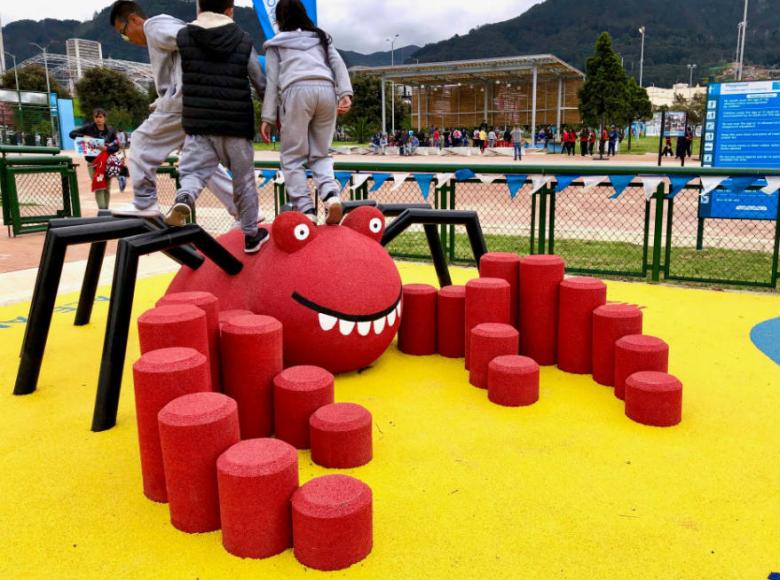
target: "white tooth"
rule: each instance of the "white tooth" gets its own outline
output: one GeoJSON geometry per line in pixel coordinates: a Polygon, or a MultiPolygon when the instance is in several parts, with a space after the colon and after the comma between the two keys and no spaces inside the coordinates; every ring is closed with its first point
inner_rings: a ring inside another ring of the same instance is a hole
{"type": "Polygon", "coordinates": [[[338,320],[340,333],[344,336],[349,336],[352,332],[355,326],[355,322],[340,320],[338,320]]]}
{"type": "Polygon", "coordinates": [[[402,307],[401,303],[399,301],[399,303],[396,310],[397,310],[397,314],[399,318],[401,317],[402,307]]]}
{"type": "Polygon", "coordinates": [[[374,321],[373,324],[374,328],[374,332],[378,335],[382,333],[385,328],[386,324],[386,317],[384,316],[379,319],[374,321]]]}
{"type": "Polygon", "coordinates": [[[321,328],[325,331],[329,331],[333,329],[338,321],[338,319],[332,316],[320,313],[319,316],[319,321],[321,328]]]}
{"type": "Polygon", "coordinates": [[[393,310],[387,317],[388,321],[388,326],[392,327],[395,324],[397,316],[397,310],[393,310]]]}
{"type": "Polygon", "coordinates": [[[360,322],[357,324],[358,332],[360,336],[367,336],[370,332],[372,324],[369,320],[368,322],[360,322]]]}

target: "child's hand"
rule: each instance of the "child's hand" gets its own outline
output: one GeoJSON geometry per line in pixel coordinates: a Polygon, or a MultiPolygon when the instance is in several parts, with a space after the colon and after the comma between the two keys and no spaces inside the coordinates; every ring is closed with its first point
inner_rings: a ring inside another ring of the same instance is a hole
{"type": "Polygon", "coordinates": [[[267,122],[263,121],[261,127],[261,136],[265,143],[270,143],[271,139],[271,125],[267,122]]]}
{"type": "Polygon", "coordinates": [[[349,96],[344,96],[339,100],[338,105],[337,111],[339,115],[343,115],[349,112],[351,108],[352,104],[352,98],[349,96]]]}

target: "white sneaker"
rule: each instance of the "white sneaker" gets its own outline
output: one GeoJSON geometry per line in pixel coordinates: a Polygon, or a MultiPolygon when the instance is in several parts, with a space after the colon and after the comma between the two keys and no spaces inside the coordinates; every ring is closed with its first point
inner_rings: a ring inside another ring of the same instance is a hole
{"type": "Polygon", "coordinates": [[[111,210],[111,212],[114,216],[127,217],[137,217],[152,218],[161,216],[161,209],[158,202],[156,200],[152,205],[145,209],[140,209],[135,206],[134,203],[123,204],[111,210]]]}
{"type": "Polygon", "coordinates": [[[326,225],[337,225],[341,222],[344,212],[342,203],[340,198],[337,194],[329,198],[324,202],[325,210],[325,221],[326,225]]]}

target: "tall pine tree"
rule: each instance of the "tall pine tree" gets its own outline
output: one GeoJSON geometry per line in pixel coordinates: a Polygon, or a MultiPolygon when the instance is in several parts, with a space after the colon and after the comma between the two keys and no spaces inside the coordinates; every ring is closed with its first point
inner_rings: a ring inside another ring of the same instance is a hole
{"type": "Polygon", "coordinates": [[[596,42],[594,54],[586,61],[586,79],[578,94],[580,101],[579,108],[582,120],[586,125],[604,127],[610,124],[620,124],[628,118],[628,113],[630,100],[628,78],[621,64],[620,58],[613,49],[611,37],[607,32],[603,32],[596,42]]]}

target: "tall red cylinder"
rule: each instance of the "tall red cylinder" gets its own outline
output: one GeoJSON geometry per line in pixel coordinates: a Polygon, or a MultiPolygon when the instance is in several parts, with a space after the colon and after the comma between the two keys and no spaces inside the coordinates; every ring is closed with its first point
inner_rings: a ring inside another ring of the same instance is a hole
{"type": "Polygon", "coordinates": [[[657,337],[641,335],[627,335],[618,340],[615,347],[615,369],[614,374],[615,388],[614,393],[617,398],[624,399],[625,381],[632,374],[642,371],[654,371],[666,373],[668,369],[669,347],[665,341],[657,337]]]}
{"type": "Polygon", "coordinates": [[[218,298],[209,292],[188,292],[174,293],[166,295],[157,302],[157,306],[165,306],[185,304],[191,304],[203,310],[206,316],[209,345],[209,357],[212,379],[214,383],[214,391],[222,391],[221,380],[219,342],[220,330],[219,317],[220,311],[218,298]]]}
{"type": "Polygon", "coordinates": [[[465,344],[465,359],[466,370],[470,369],[470,338],[471,330],[476,326],[483,323],[494,323],[509,324],[510,314],[510,285],[506,280],[495,278],[481,278],[469,281],[466,285],[465,328],[464,340],[465,344]]]}
{"type": "Polygon", "coordinates": [[[588,374],[592,372],[592,339],[593,311],[607,302],[607,285],[600,280],[588,277],[567,278],[560,284],[558,328],[558,349],[557,356],[559,369],[566,372],[578,374],[588,374]]]}
{"type": "Polygon", "coordinates": [[[273,379],[283,370],[283,325],[276,319],[266,316],[249,315],[232,318],[222,329],[221,346],[223,365],[223,382],[225,393],[237,401],[241,430],[242,439],[250,439],[270,436],[274,433],[273,410],[273,379]]]}
{"type": "Polygon", "coordinates": [[[236,402],[226,395],[211,392],[186,395],[169,403],[159,412],[159,427],[171,521],[177,529],[190,533],[204,533],[220,529],[219,501],[216,464],[220,454],[241,440],[236,402]]]}
{"type": "Polygon", "coordinates": [[[254,315],[253,311],[236,309],[237,310],[231,310],[223,311],[219,313],[219,318],[220,330],[235,318],[254,315]]]}
{"type": "Polygon", "coordinates": [[[510,310],[509,323],[518,329],[519,319],[518,312],[519,272],[520,256],[512,253],[496,252],[491,252],[484,255],[481,259],[479,265],[480,276],[484,278],[496,278],[506,280],[510,285],[510,310]]]}
{"type": "Polygon", "coordinates": [[[329,571],[344,569],[364,559],[371,552],[373,544],[373,502],[371,488],[360,480],[344,475],[330,475],[311,480],[296,491],[292,499],[294,556],[304,565],[318,570],[329,571]]]}
{"type": "Polygon", "coordinates": [[[486,323],[478,325],[472,329],[470,350],[471,356],[471,362],[469,380],[472,385],[484,389],[488,389],[488,366],[496,358],[501,356],[518,354],[518,331],[512,326],[508,324],[486,323]]]}
{"type": "Polygon", "coordinates": [[[625,414],[634,421],[645,425],[661,427],[670,427],[680,423],[682,415],[682,383],[674,376],[663,372],[646,371],[632,374],[626,381],[625,388],[625,414]]]}
{"type": "Polygon", "coordinates": [[[351,403],[336,403],[319,408],[310,418],[311,456],[313,462],[324,467],[340,469],[355,468],[366,464],[372,460],[372,417],[370,412],[362,406],[351,403]]]}
{"type": "Polygon", "coordinates": [[[438,296],[438,326],[437,341],[439,354],[448,358],[461,358],[465,356],[465,313],[466,291],[465,286],[449,286],[441,289],[438,296]]]}
{"type": "Polygon", "coordinates": [[[642,334],[642,312],[637,306],[622,304],[607,304],[596,309],[593,313],[592,369],[594,379],[597,383],[607,386],[614,386],[615,343],[625,335],[642,334]]]}
{"type": "Polygon", "coordinates": [[[170,348],[147,352],[133,365],[136,414],[144,494],[151,500],[162,503],[167,502],[167,494],[158,423],[158,414],[167,404],[181,396],[194,393],[211,391],[210,375],[206,356],[190,348],[170,348]]]}
{"type": "Polygon", "coordinates": [[[520,353],[533,359],[541,366],[552,365],[556,363],[559,288],[565,273],[565,265],[562,257],[551,255],[535,255],[521,258],[519,271],[520,275],[519,305],[520,319],[520,353]]]}
{"type": "Polygon", "coordinates": [[[291,499],[299,484],[297,450],[283,441],[265,438],[242,441],[225,451],[218,459],[217,467],[223,547],[230,553],[242,558],[265,558],[281,553],[292,546],[292,526],[291,499]]]}
{"type": "Polygon", "coordinates": [[[311,415],[323,406],[334,403],[334,376],[326,370],[312,366],[297,366],[285,370],[274,378],[274,413],[276,429],[276,437],[300,449],[310,449],[310,428],[309,423],[311,415]]]}
{"type": "Polygon", "coordinates": [[[398,339],[398,346],[400,351],[406,354],[421,356],[436,354],[437,314],[437,291],[433,286],[421,284],[403,285],[403,297],[402,301],[403,313],[401,318],[398,339]]]}
{"type": "MultiPolygon", "coordinates": [[[[150,310],[141,315],[138,320],[138,326],[140,349],[142,354],[155,350],[178,347],[192,348],[209,358],[210,354],[208,326],[205,312],[201,308],[188,304],[161,306],[150,310]]],[[[212,386],[218,383],[212,378],[209,361],[209,381],[212,386]]]]}

